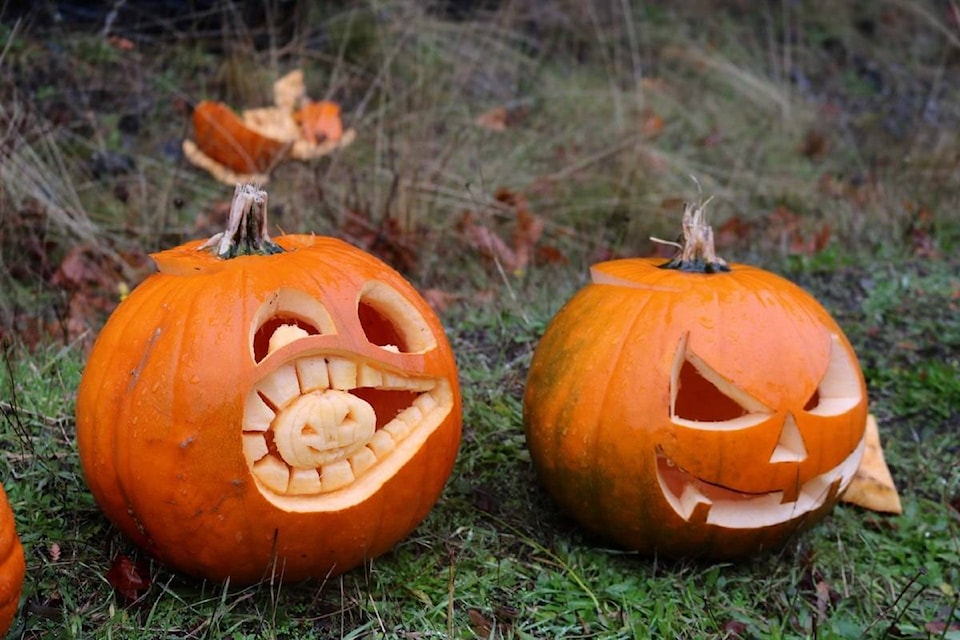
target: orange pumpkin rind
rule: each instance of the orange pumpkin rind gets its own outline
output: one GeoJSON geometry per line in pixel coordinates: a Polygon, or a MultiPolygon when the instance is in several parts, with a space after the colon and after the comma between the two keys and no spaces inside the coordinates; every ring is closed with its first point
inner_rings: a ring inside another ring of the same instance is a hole
{"type": "Polygon", "coordinates": [[[25,559],[22,546],[16,531],[14,517],[5,492],[0,487],[0,637],[4,636],[9,629],[16,614],[19,604],[25,573],[25,559]]]}

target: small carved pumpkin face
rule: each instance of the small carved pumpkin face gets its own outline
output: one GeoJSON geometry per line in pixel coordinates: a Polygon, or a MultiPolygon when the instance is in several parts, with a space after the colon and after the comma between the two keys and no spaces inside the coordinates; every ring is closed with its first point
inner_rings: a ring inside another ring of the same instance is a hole
{"type": "Polygon", "coordinates": [[[154,255],[160,272],[145,281],[115,310],[90,355],[77,400],[78,444],[86,478],[102,509],[127,535],[173,567],[205,578],[253,582],[276,570],[287,581],[339,573],[384,552],[413,530],[432,508],[452,469],[460,438],[460,398],[454,357],[438,319],[409,283],[376,258],[333,238],[289,234],[275,240],[286,252],[218,260],[194,242],[154,255]]]}
{"type": "Polygon", "coordinates": [[[592,269],[593,283],[579,292],[554,318],[536,351],[527,384],[524,412],[529,447],[540,477],[561,504],[587,526],[630,548],[673,555],[732,557],[780,545],[792,533],[826,514],[851,480],[862,456],[867,394],[854,352],[839,328],[817,302],[793,284],[759,269],[734,264],[730,273],[702,274],[659,269],[659,261],[636,259],[601,263],[592,269]]]}

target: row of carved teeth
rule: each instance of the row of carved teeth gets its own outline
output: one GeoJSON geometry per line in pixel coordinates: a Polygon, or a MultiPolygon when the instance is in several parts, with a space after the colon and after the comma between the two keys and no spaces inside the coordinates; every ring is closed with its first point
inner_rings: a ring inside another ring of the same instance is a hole
{"type": "Polygon", "coordinates": [[[731,528],[752,528],[782,523],[817,509],[846,487],[855,472],[861,458],[866,440],[862,440],[852,453],[838,465],[808,480],[799,487],[798,494],[794,501],[785,501],[783,490],[759,494],[747,494],[704,482],[675,464],[673,460],[661,453],[657,455],[657,477],[664,495],[677,513],[687,521],[697,521],[695,514],[700,510],[700,518],[704,518],[706,523],[731,528]],[[679,492],[670,484],[683,484],[679,492]],[[668,482],[667,475],[672,477],[674,483],[668,482]]]}
{"type": "Polygon", "coordinates": [[[258,481],[274,493],[285,495],[310,495],[331,492],[349,485],[380,460],[388,455],[440,405],[437,398],[427,390],[414,399],[411,406],[406,408],[376,432],[360,450],[347,458],[335,461],[317,468],[304,469],[291,467],[277,455],[269,452],[263,430],[243,432],[244,453],[258,481]]]}
{"type": "Polygon", "coordinates": [[[333,389],[347,391],[359,388],[373,388],[383,390],[411,391],[424,392],[433,389],[437,383],[433,379],[409,378],[381,370],[368,364],[360,364],[348,359],[330,356],[313,356],[286,363],[258,383],[249,397],[245,409],[243,431],[266,431],[276,412],[274,408],[280,409],[297,397],[315,390],[333,389]]]}

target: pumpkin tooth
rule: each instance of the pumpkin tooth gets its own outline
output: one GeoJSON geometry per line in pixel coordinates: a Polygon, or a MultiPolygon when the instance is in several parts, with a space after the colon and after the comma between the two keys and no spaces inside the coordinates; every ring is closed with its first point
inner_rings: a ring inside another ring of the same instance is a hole
{"type": "Polygon", "coordinates": [[[316,494],[322,492],[321,478],[316,469],[302,469],[294,468],[291,473],[287,493],[300,495],[309,494],[316,494]]]}
{"type": "Polygon", "coordinates": [[[355,476],[359,477],[362,473],[377,463],[377,458],[371,449],[364,447],[348,459],[355,476]]]}
{"type": "Polygon", "coordinates": [[[326,492],[332,491],[348,485],[354,481],[355,477],[351,466],[347,460],[340,460],[323,466],[320,477],[323,491],[326,492]]]}
{"type": "Polygon", "coordinates": [[[409,379],[395,374],[384,372],[382,375],[382,379],[379,388],[389,390],[408,390],[409,386],[409,379]]]}
{"type": "Polygon", "coordinates": [[[254,391],[247,396],[244,410],[243,431],[267,431],[275,416],[273,410],[268,406],[258,392],[254,391]]]}
{"type": "Polygon", "coordinates": [[[322,357],[312,357],[308,358],[301,358],[296,363],[296,369],[299,380],[301,393],[306,393],[313,390],[321,390],[328,389],[330,385],[327,363],[326,359],[322,357]]]}
{"type": "Polygon", "coordinates": [[[293,399],[301,395],[300,384],[295,367],[289,363],[282,366],[257,384],[257,389],[267,397],[265,398],[276,407],[281,408],[293,399]]]}
{"type": "Polygon", "coordinates": [[[426,392],[433,390],[436,386],[436,381],[432,379],[422,379],[413,378],[408,380],[406,389],[415,391],[426,392]]]}
{"type": "Polygon", "coordinates": [[[398,414],[398,417],[392,420],[381,428],[385,431],[396,441],[399,441],[406,437],[411,432],[412,428],[408,423],[401,419],[398,414]]]}
{"type": "Polygon", "coordinates": [[[357,384],[357,364],[347,359],[337,358],[330,358],[328,362],[328,370],[331,388],[339,390],[350,390],[356,388],[357,384]]]}
{"type": "Polygon", "coordinates": [[[357,387],[370,387],[375,388],[380,387],[383,383],[383,374],[376,369],[368,365],[361,365],[358,370],[357,387]]]}
{"type": "Polygon", "coordinates": [[[246,459],[251,463],[253,463],[262,458],[270,452],[264,436],[262,433],[244,433],[242,441],[243,452],[246,459]]]}
{"type": "Polygon", "coordinates": [[[281,494],[286,493],[289,485],[290,477],[290,469],[287,464],[277,457],[273,455],[269,455],[254,463],[252,468],[255,475],[261,483],[273,492],[281,494]]]}
{"type": "Polygon", "coordinates": [[[381,429],[374,434],[365,445],[372,450],[378,459],[384,457],[395,448],[395,442],[389,433],[381,429]]]}
{"type": "Polygon", "coordinates": [[[419,409],[425,415],[430,413],[434,409],[440,405],[431,393],[427,392],[422,394],[415,398],[412,404],[419,409]]]}
{"type": "Polygon", "coordinates": [[[365,446],[347,459],[350,463],[350,468],[353,469],[353,476],[358,477],[365,471],[377,463],[377,457],[375,453],[366,447],[365,446]]]}
{"type": "Polygon", "coordinates": [[[411,427],[419,425],[423,420],[424,415],[418,407],[414,406],[410,406],[402,411],[397,415],[397,419],[401,420],[411,427]]]}
{"type": "Polygon", "coordinates": [[[294,324],[282,324],[275,329],[269,337],[267,355],[294,341],[308,336],[309,332],[294,324]]]}

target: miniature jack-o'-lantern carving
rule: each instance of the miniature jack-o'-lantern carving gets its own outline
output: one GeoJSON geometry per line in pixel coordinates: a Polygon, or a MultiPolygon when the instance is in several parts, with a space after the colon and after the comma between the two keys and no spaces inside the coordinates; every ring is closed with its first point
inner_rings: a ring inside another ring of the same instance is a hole
{"type": "Polygon", "coordinates": [[[0,487],[0,636],[4,636],[9,629],[18,609],[25,573],[25,559],[22,546],[16,530],[14,516],[4,491],[0,487]]]}
{"type": "Polygon", "coordinates": [[[450,473],[459,446],[461,409],[455,361],[442,327],[428,305],[402,276],[371,255],[333,238],[290,234],[271,240],[265,231],[266,194],[250,186],[238,187],[227,232],[206,242],[196,241],[153,255],[159,269],[119,305],[98,337],[84,372],[77,400],[78,447],[87,482],[104,512],[124,533],[169,565],[196,576],[249,583],[274,573],[287,580],[334,575],[386,551],[415,528],[433,507],[450,473]]]}
{"type": "Polygon", "coordinates": [[[714,256],[712,234],[700,208],[688,207],[684,215],[684,252],[669,263],[656,259],[621,259],[592,266],[592,283],[578,292],[552,320],[533,357],[524,400],[524,420],[529,449],[539,476],[556,500],[585,526],[630,549],[676,556],[701,555],[725,559],[780,546],[790,535],[828,513],[856,472],[863,452],[867,404],[865,384],[853,350],[837,324],[811,296],[785,279],[749,266],[725,263],[714,256]]]}

